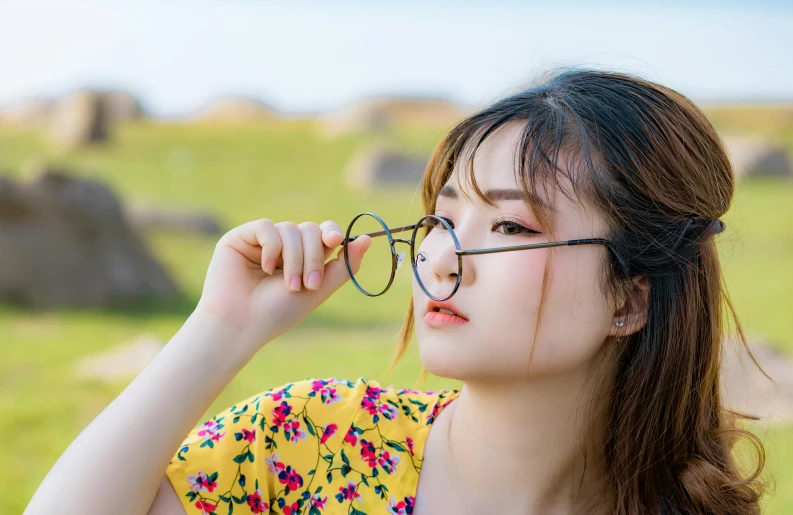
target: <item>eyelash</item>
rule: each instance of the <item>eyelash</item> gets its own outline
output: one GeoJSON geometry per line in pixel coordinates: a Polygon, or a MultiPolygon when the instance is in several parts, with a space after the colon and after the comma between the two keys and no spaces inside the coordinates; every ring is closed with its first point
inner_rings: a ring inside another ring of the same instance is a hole
{"type": "MultiPolygon", "coordinates": [[[[519,229],[519,233],[509,234],[499,233],[507,236],[515,236],[521,234],[540,234],[539,232],[528,228],[512,220],[506,219],[498,219],[493,227],[496,228],[502,226],[502,225],[519,229]]],[[[454,230],[454,224],[452,220],[447,217],[443,217],[439,216],[448,222],[454,230]]]]}

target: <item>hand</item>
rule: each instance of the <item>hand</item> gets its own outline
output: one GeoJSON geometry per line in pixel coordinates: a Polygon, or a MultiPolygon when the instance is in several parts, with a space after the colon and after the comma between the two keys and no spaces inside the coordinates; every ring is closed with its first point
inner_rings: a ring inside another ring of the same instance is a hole
{"type": "MultiPolygon", "coordinates": [[[[344,238],[338,224],[328,220],[319,225],[307,221],[298,225],[291,222],[274,223],[268,219],[259,219],[232,229],[219,240],[209,266],[197,310],[204,310],[243,330],[260,346],[282,334],[302,320],[350,278],[344,260],[344,248],[339,249],[335,259],[325,262],[344,238]]],[[[363,255],[371,243],[371,237],[363,236],[348,244],[352,271],[358,272],[363,255]]]]}

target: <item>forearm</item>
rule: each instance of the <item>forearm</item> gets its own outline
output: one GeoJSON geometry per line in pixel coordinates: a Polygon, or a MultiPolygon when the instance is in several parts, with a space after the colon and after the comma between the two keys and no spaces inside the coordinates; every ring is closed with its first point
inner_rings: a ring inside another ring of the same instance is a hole
{"type": "Polygon", "coordinates": [[[178,446],[223,389],[255,353],[256,342],[245,341],[244,334],[204,313],[199,316],[194,313],[145,370],[104,410],[81,433],[58,460],[34,495],[25,513],[30,515],[58,513],[65,509],[86,514],[146,514],[151,505],[168,464],[178,446]]]}

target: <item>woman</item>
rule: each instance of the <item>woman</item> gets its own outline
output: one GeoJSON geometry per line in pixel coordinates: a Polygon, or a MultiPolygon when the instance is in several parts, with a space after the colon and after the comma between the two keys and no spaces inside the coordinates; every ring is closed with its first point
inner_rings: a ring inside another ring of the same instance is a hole
{"type": "Polygon", "coordinates": [[[743,336],[724,288],[714,240],[733,196],[734,177],[721,140],[700,110],[685,97],[665,87],[626,74],[587,70],[561,72],[460,122],[435,149],[423,181],[423,208],[439,218],[416,252],[413,296],[401,335],[400,356],[416,328],[421,361],[428,372],[463,381],[462,389],[432,392],[386,388],[370,380],[304,380],[259,393],[189,430],[230,380],[262,346],[295,325],[339,288],[360,266],[372,237],[345,240],[340,225],[256,220],[232,230],[217,245],[197,308],[152,364],[85,429],[54,466],[31,501],[26,513],[304,513],[402,514],[485,513],[758,514],[763,448],[754,435],[734,427],[719,394],[719,365],[726,318],[729,313],[743,336]],[[761,458],[756,473],[743,478],[730,453],[736,435],[744,434],[756,445],[761,458]],[[433,246],[440,231],[457,236],[457,245],[433,246]],[[443,306],[427,296],[440,291],[453,294],[443,306]],[[492,249],[482,254],[455,254],[455,249],[492,249]],[[563,248],[530,245],[560,241],[563,248]]]}

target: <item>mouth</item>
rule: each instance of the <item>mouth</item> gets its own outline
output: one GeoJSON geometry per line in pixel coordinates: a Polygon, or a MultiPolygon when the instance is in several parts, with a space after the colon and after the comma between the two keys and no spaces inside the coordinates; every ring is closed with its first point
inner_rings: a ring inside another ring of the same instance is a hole
{"type": "Polygon", "coordinates": [[[427,304],[427,314],[434,313],[442,313],[468,322],[468,317],[463,314],[454,304],[447,300],[440,302],[432,300],[429,300],[427,304]]]}

